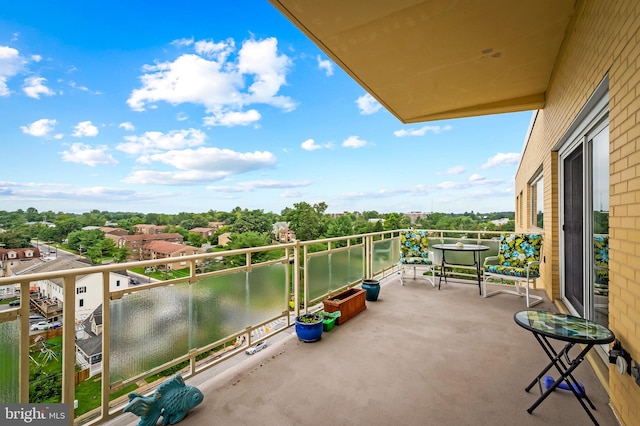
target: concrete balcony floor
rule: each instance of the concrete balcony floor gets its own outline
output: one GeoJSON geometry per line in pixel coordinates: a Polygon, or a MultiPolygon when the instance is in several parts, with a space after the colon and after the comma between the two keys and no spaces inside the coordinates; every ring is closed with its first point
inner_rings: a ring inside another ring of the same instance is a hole
{"type": "MultiPolygon", "coordinates": [[[[523,390],[549,361],[532,334],[514,323],[514,312],[526,309],[524,298],[508,295],[498,295],[486,299],[479,296],[477,286],[450,281],[439,291],[422,278],[407,281],[401,287],[398,274],[383,280],[379,301],[367,302],[367,309],[343,324],[324,334],[320,341],[309,343],[298,342],[293,327],[269,339],[267,348],[254,356],[238,355],[241,361],[229,368],[222,368],[226,362],[186,381],[199,387],[205,395],[204,402],[190,412],[180,426],[238,425],[520,425],[566,425],[591,424],[590,420],[574,396],[567,391],[557,390],[530,414],[525,410],[539,397],[537,386],[529,394],[523,390]]],[[[619,425],[609,405],[608,395],[597,379],[589,363],[584,361],[574,373],[597,408],[593,413],[601,425],[619,425]]],[[[113,426],[136,425],[139,419],[127,412],[106,423],[113,426]]],[[[533,309],[556,311],[554,305],[546,301],[533,309]]],[[[553,368],[548,374],[557,377],[557,371],[553,368]]],[[[570,355],[578,354],[574,347],[570,355]]]]}

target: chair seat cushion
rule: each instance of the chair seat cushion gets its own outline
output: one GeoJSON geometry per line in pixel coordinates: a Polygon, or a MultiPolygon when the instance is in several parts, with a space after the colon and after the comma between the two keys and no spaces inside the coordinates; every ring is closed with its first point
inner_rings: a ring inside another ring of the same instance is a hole
{"type": "MultiPolygon", "coordinates": [[[[485,272],[503,275],[513,277],[521,277],[526,278],[527,274],[527,269],[522,267],[515,267],[499,265],[490,265],[485,268],[485,272]]],[[[529,273],[529,277],[534,278],[539,277],[539,272],[537,268],[532,267],[529,273]]]]}
{"type": "Polygon", "coordinates": [[[431,265],[432,261],[428,258],[424,257],[402,257],[400,260],[401,265],[402,264],[417,265],[431,265]]]}

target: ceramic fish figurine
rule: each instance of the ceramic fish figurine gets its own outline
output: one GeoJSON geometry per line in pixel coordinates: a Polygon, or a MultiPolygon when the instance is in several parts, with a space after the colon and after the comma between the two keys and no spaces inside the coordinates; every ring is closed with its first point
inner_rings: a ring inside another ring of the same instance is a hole
{"type": "Polygon", "coordinates": [[[137,426],[155,426],[160,416],[163,417],[162,425],[175,424],[183,420],[187,412],[202,402],[204,397],[201,391],[197,387],[185,385],[183,378],[178,374],[162,384],[157,388],[153,395],[148,397],[135,393],[129,393],[129,404],[124,408],[124,412],[130,412],[141,417],[137,426]]]}

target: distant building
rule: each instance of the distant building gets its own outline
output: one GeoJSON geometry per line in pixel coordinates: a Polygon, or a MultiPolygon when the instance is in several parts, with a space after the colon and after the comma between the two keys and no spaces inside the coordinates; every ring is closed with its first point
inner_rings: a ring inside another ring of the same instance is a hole
{"type": "Polygon", "coordinates": [[[185,241],[181,234],[177,233],[160,233],[158,234],[147,234],[125,235],[121,235],[105,234],[105,237],[114,240],[118,248],[126,247],[129,251],[129,260],[145,260],[143,252],[143,246],[148,243],[154,241],[166,241],[172,243],[182,244],[185,241]]]}
{"type": "Polygon", "coordinates": [[[214,235],[216,228],[210,227],[198,227],[190,229],[189,232],[197,233],[201,235],[204,238],[208,238],[214,235]]]}
{"type": "Polygon", "coordinates": [[[39,249],[35,247],[29,247],[25,248],[12,248],[10,249],[0,248],[0,277],[7,276],[16,275],[18,271],[34,263],[41,263],[40,261],[41,253],[39,249]]]}
{"type": "Polygon", "coordinates": [[[508,218],[500,218],[502,219],[492,220],[490,222],[497,226],[502,226],[508,224],[510,219],[508,218]]]}
{"type": "Polygon", "coordinates": [[[223,226],[225,226],[225,222],[209,222],[208,225],[208,227],[212,228],[215,230],[217,230],[223,226]]]}
{"type": "Polygon", "coordinates": [[[142,249],[143,256],[144,260],[163,259],[172,259],[163,266],[168,270],[188,268],[189,264],[185,261],[182,261],[178,258],[196,254],[200,254],[205,252],[203,249],[172,242],[164,241],[152,241],[145,244],[142,249]]]}
{"type": "Polygon", "coordinates": [[[226,232],[226,233],[220,234],[218,237],[218,245],[222,247],[223,247],[227,246],[230,241],[231,232],[226,232]]]}
{"type": "Polygon", "coordinates": [[[167,226],[162,225],[144,224],[138,224],[133,227],[136,234],[150,235],[154,235],[162,233],[167,226]]]}
{"type": "Polygon", "coordinates": [[[404,215],[408,216],[410,219],[410,223],[414,224],[415,223],[420,219],[422,219],[428,217],[428,215],[427,213],[419,212],[411,212],[404,215]]]}
{"type": "Polygon", "coordinates": [[[90,377],[91,377],[101,372],[102,350],[102,305],[99,305],[76,329],[76,361],[81,367],[90,369],[90,377]]]}
{"type": "MultiPolygon", "coordinates": [[[[76,304],[75,309],[76,313],[75,320],[82,321],[102,303],[102,273],[89,273],[85,275],[79,275],[75,281],[76,304]]],[[[49,280],[36,280],[31,284],[38,289],[39,297],[31,299],[31,307],[48,318],[62,314],[63,293],[63,278],[56,278],[49,280]]],[[[68,257],[59,257],[32,269],[29,273],[49,272],[92,267],[85,259],[80,260],[68,257]]],[[[109,272],[109,289],[114,291],[128,286],[129,279],[127,271],[109,272]]]]}

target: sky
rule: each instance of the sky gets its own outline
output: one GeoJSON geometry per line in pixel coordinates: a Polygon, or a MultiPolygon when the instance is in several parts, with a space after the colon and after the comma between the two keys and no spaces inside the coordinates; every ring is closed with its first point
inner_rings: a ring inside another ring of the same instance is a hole
{"type": "Polygon", "coordinates": [[[40,211],[81,213],[93,210],[150,213],[228,211],[237,208],[277,213],[300,202],[328,204],[327,213],[350,211],[463,213],[467,212],[515,211],[514,177],[532,114],[525,112],[403,125],[265,0],[150,2],[27,1],[3,3],[0,14],[0,210],[11,211],[33,207],[40,211]]]}

